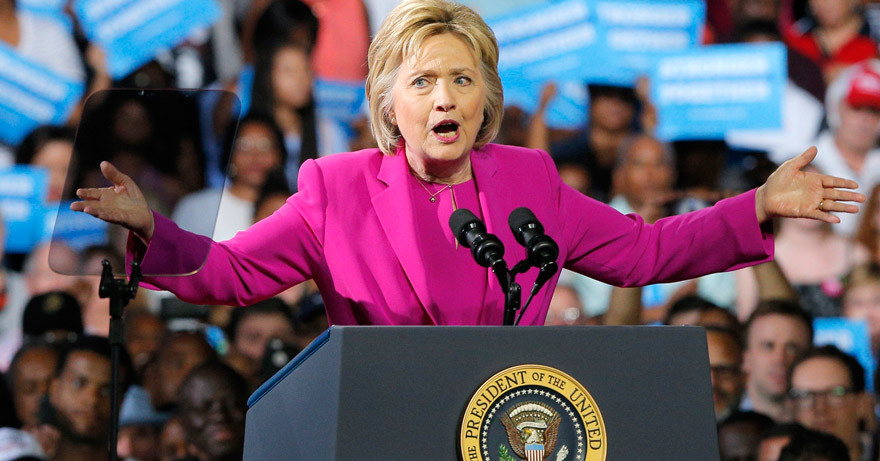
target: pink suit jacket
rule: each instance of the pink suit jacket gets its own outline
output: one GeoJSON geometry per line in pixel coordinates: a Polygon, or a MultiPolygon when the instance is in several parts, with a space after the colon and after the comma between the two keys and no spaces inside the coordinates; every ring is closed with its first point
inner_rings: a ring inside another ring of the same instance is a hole
{"type": "MultiPolygon", "coordinates": [[[[486,269],[488,288],[459,287],[474,292],[472,305],[449,305],[436,287],[451,267],[424,257],[407,182],[412,180],[403,151],[388,157],[376,149],[334,155],[306,162],[300,170],[299,189],[278,212],[222,243],[181,230],[173,222],[157,214],[155,232],[148,248],[130,238],[130,256],[142,258],[144,274],[175,274],[204,263],[197,273],[182,277],[146,277],[147,284],[172,291],[182,300],[200,304],[249,305],[312,277],[320,288],[331,324],[440,325],[501,324],[504,298],[495,278],[486,269]]],[[[490,144],[470,153],[482,216],[489,232],[499,235],[506,249],[505,258],[510,266],[525,257],[525,250],[516,242],[506,223],[511,210],[523,206],[530,208],[560,246],[560,265],[610,284],[628,286],[688,279],[714,272],[732,270],[772,259],[773,236],[761,230],[755,215],[754,190],[720,202],[707,209],[646,224],[638,215],[623,215],[607,205],[580,194],[562,183],[551,158],[543,151],[490,144]]],[[[522,320],[525,325],[543,324],[558,275],[541,290],[522,320]]],[[[518,277],[525,293],[530,289],[537,270],[518,277]]]]}

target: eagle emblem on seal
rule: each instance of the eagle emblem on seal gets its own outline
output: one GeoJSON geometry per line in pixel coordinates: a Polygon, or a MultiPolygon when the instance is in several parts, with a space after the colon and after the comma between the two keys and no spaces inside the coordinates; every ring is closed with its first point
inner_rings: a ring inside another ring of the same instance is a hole
{"type": "Polygon", "coordinates": [[[556,447],[561,416],[551,407],[541,402],[527,401],[512,407],[502,415],[501,420],[505,428],[510,446],[515,454],[521,459],[529,461],[542,461],[550,457],[556,447]]]}

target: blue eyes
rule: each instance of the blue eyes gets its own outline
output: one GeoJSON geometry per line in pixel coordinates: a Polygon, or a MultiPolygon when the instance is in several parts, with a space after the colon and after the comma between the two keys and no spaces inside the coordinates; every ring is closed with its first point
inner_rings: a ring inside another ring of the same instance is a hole
{"type": "MultiPolygon", "coordinates": [[[[427,78],[423,77],[419,77],[412,81],[411,85],[416,88],[426,88],[431,82],[427,78]]],[[[458,76],[453,81],[456,85],[463,86],[471,84],[473,80],[469,77],[463,76],[458,76]]]]}

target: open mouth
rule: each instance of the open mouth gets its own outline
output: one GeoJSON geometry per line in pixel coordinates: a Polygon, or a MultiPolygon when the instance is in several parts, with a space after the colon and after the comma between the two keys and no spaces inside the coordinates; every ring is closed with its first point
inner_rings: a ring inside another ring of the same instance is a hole
{"type": "Polygon", "coordinates": [[[435,137],[442,142],[453,142],[458,139],[459,133],[459,123],[453,120],[444,120],[434,125],[432,131],[435,137]]]}

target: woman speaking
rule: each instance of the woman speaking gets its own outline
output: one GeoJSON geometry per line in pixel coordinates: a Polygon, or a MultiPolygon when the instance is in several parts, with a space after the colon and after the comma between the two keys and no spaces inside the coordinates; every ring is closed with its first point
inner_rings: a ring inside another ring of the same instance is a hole
{"type": "MultiPolygon", "coordinates": [[[[105,161],[100,169],[114,187],[77,190],[79,200],[70,207],[130,229],[129,256],[141,259],[144,274],[177,274],[202,265],[194,274],[178,277],[145,277],[147,284],[174,292],[181,300],[201,304],[248,305],[310,278],[315,280],[323,297],[331,324],[438,325],[502,324],[504,295],[491,271],[475,263],[468,249],[458,245],[447,223],[454,209],[470,209],[504,244],[509,262],[525,258],[525,251],[507,228],[507,216],[518,207],[530,208],[559,245],[559,265],[610,284],[628,286],[682,280],[771,260],[774,240],[764,227],[773,217],[803,217],[838,223],[832,212],[856,212],[864,196],[848,190],[858,187],[853,181],[802,171],[816,155],[814,147],[782,165],[761,187],[693,213],[666,218],[650,225],[635,215],[625,215],[562,184],[550,156],[541,151],[488,143],[497,135],[502,116],[503,94],[497,70],[498,48],[493,33],[473,10],[444,0],[408,0],[394,8],[369,47],[367,89],[373,133],[380,147],[306,161],[299,172],[299,190],[274,214],[222,243],[181,230],[173,222],[150,210],[135,182],[105,161]]],[[[522,324],[543,325],[556,278],[537,295],[522,324]]],[[[536,273],[522,276],[523,286],[532,286],[536,273]]]]}

